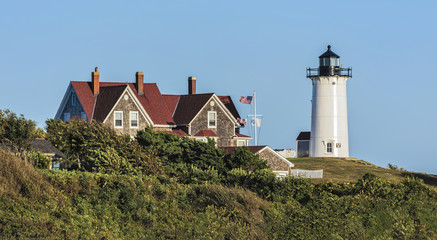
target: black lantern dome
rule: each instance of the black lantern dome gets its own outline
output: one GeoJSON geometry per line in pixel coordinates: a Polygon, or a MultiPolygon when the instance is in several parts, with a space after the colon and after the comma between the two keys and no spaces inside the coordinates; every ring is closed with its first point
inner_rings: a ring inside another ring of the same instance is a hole
{"type": "Polygon", "coordinates": [[[347,76],[351,77],[352,72],[352,68],[343,68],[340,64],[340,56],[331,51],[331,46],[329,45],[327,46],[328,50],[326,52],[319,56],[319,68],[315,69],[316,68],[308,68],[307,71],[307,77],[316,76],[333,76],[337,75],[342,76],[347,76]]]}
{"type": "Polygon", "coordinates": [[[320,63],[320,67],[331,66],[335,67],[339,67],[339,62],[340,58],[338,55],[331,51],[331,47],[332,46],[328,45],[328,50],[320,56],[319,57],[320,63]]]}

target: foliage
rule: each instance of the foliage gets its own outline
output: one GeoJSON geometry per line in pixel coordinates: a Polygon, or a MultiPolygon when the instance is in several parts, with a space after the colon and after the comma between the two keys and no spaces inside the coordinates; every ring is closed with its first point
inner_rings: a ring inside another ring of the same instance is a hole
{"type": "Polygon", "coordinates": [[[28,152],[27,155],[28,160],[30,161],[35,168],[46,169],[48,169],[50,166],[52,160],[51,159],[51,158],[38,151],[33,150],[33,151],[28,152]]]}
{"type": "MultiPolygon", "coordinates": [[[[278,179],[264,162],[245,148],[237,148],[232,155],[227,156],[211,142],[205,143],[167,133],[156,133],[150,128],[140,131],[135,139],[117,134],[100,123],[93,122],[48,120],[46,137],[69,157],[66,167],[69,171],[36,170],[10,153],[0,150],[0,238],[28,238],[47,239],[55,238],[76,239],[80,238],[103,239],[434,239],[437,235],[437,192],[424,184],[422,180],[408,177],[397,183],[390,182],[370,173],[353,182],[337,183],[333,182],[315,183],[308,179],[289,177],[278,179]]],[[[29,126],[23,117],[21,123],[8,125],[7,118],[11,113],[0,112],[0,133],[3,139],[14,139],[5,137],[13,128],[18,134],[13,136],[35,136],[31,127],[24,133],[20,132],[23,128],[13,126],[29,126]]],[[[46,162],[40,152],[29,152],[29,156],[36,168],[46,168],[46,162]]]]}
{"type": "MultiPolygon", "coordinates": [[[[272,200],[267,201],[245,187],[231,187],[200,181],[196,184],[183,184],[177,179],[163,175],[149,176],[140,175],[136,176],[69,171],[35,170],[10,154],[0,151],[0,200],[0,238],[22,238],[111,239],[434,239],[437,235],[437,222],[435,215],[437,208],[437,193],[415,178],[405,178],[403,182],[394,184],[370,174],[353,183],[325,183],[313,184],[309,179],[289,178],[272,182],[271,190],[272,200]]],[[[265,172],[248,177],[252,174],[239,168],[231,171],[240,180],[244,175],[250,185],[257,179],[266,180],[265,172]]],[[[194,175],[200,176],[196,169],[190,165],[194,175]]]]}
{"type": "Polygon", "coordinates": [[[35,139],[36,125],[34,121],[26,119],[23,115],[18,116],[14,113],[9,110],[0,111],[0,143],[6,144],[12,147],[12,151],[22,157],[24,157],[25,151],[29,150],[31,146],[30,144],[33,139],[35,139]]]}
{"type": "Polygon", "coordinates": [[[406,169],[400,168],[396,165],[388,163],[388,168],[392,170],[406,171],[404,170],[406,169]]]}
{"type": "Polygon", "coordinates": [[[258,155],[256,155],[251,152],[250,151],[248,147],[244,146],[242,147],[237,147],[232,153],[232,154],[227,157],[226,158],[226,162],[228,169],[241,168],[244,170],[249,171],[253,171],[257,169],[265,169],[269,168],[266,161],[262,160],[259,159],[258,155]]]}
{"type": "Polygon", "coordinates": [[[63,167],[70,170],[75,169],[92,172],[127,174],[154,174],[162,172],[160,160],[156,156],[155,152],[150,150],[146,150],[139,146],[137,142],[133,140],[128,136],[117,135],[113,130],[96,121],[90,123],[80,120],[76,120],[65,122],[58,120],[50,119],[46,121],[47,127],[47,138],[54,146],[63,151],[70,160],[70,162],[65,164],[63,167]]]}
{"type": "Polygon", "coordinates": [[[34,137],[37,138],[46,138],[46,133],[43,129],[39,128],[36,128],[34,133],[34,137]]]}
{"type": "Polygon", "coordinates": [[[170,133],[160,132],[156,132],[151,128],[147,128],[138,132],[136,138],[139,144],[146,149],[155,150],[160,158],[170,167],[166,168],[171,171],[175,164],[186,163],[194,166],[203,170],[206,170],[212,167],[220,173],[224,173],[226,171],[223,159],[224,159],[224,152],[221,150],[215,147],[215,143],[212,141],[205,143],[188,138],[182,138],[170,133]]]}

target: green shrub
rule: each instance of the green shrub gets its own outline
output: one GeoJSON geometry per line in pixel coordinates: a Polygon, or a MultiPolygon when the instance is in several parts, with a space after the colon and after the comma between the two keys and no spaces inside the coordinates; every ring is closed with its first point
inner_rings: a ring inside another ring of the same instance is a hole
{"type": "Polygon", "coordinates": [[[27,155],[28,161],[32,163],[32,165],[36,168],[44,169],[48,169],[50,167],[52,159],[39,151],[32,150],[34,151],[30,151],[27,155]]]}
{"type": "Polygon", "coordinates": [[[157,174],[162,172],[162,167],[161,162],[154,151],[143,149],[136,140],[132,140],[129,136],[116,134],[114,130],[96,121],[90,122],[73,120],[68,122],[50,119],[46,121],[47,127],[47,139],[53,144],[67,155],[70,160],[63,164],[64,169],[73,170],[79,169],[84,171],[107,173],[130,174],[157,174]]]}

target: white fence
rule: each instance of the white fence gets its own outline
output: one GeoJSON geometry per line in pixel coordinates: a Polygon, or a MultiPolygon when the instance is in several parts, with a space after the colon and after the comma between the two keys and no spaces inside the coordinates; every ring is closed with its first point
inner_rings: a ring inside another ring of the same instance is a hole
{"type": "Polygon", "coordinates": [[[310,178],[323,178],[323,170],[310,170],[296,169],[292,169],[291,172],[291,176],[297,177],[310,178]]]}

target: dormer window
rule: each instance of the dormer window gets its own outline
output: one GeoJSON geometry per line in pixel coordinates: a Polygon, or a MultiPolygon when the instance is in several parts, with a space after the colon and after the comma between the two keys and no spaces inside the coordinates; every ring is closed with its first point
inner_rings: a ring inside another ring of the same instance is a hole
{"type": "Polygon", "coordinates": [[[216,128],[217,126],[217,113],[214,111],[208,111],[208,128],[216,128]]]}

